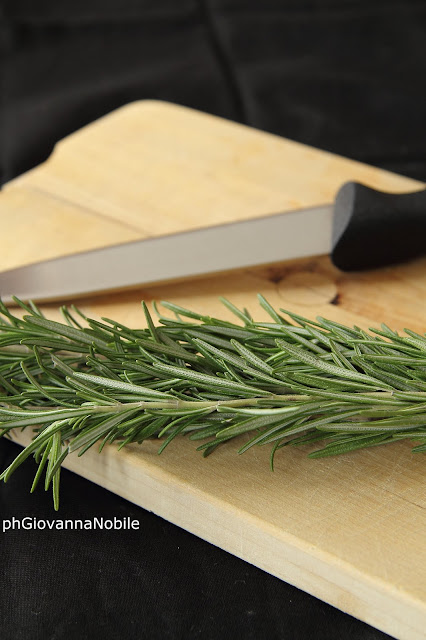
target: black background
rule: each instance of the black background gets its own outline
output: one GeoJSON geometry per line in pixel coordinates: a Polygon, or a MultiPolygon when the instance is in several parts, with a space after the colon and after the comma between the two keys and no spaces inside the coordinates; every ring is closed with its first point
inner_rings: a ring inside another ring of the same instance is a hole
{"type": "MultiPolygon", "coordinates": [[[[426,179],[425,77],[426,73],[426,2],[411,0],[389,1],[337,0],[319,1],[156,0],[2,0],[1,6],[1,182],[7,181],[45,159],[58,139],[113,109],[133,100],[154,98],[187,105],[422,180],[426,179]]],[[[144,638],[151,639],[233,638],[385,640],[388,636],[237,559],[157,517],[66,471],[62,473],[60,518],[131,517],[140,521],[140,531],[53,532],[17,531],[0,534],[0,635],[3,640],[79,638],[144,638]]],[[[30,460],[0,490],[1,518],[32,516],[54,519],[50,493],[28,494],[35,468],[30,460]]],[[[6,468],[20,448],[3,440],[0,449],[0,466],[6,468]]]]}

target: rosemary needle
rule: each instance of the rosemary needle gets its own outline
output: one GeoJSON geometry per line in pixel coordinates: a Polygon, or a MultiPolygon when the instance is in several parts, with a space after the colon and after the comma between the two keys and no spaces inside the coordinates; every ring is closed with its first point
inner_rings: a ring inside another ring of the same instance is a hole
{"type": "Polygon", "coordinates": [[[34,439],[0,476],[5,482],[17,467],[32,454],[39,465],[32,490],[45,470],[45,489],[52,485],[55,509],[59,508],[59,477],[61,465],[71,451],[82,455],[91,446],[117,442],[119,448],[130,442],[142,443],[147,438],[162,438],[159,453],[180,434],[203,442],[198,448],[205,456],[235,437],[245,438],[238,452],[242,453],[253,446],[271,445],[271,468],[277,451],[285,445],[320,445],[308,456],[318,458],[409,439],[414,442],[413,452],[426,452],[426,337],[407,329],[402,336],[384,325],[369,332],[321,318],[310,320],[283,310],[276,311],[263,296],[259,296],[260,305],[271,316],[271,322],[256,322],[246,309],[240,310],[227,300],[220,299],[236,317],[236,323],[206,316],[165,301],[161,305],[175,316],[165,316],[154,306],[159,321],[155,324],[146,305],[142,303],[147,329],[132,329],[110,319],[93,320],[74,307],[60,309],[65,323],[48,320],[34,304],[27,305],[15,299],[27,315],[18,318],[0,302],[0,435],[5,436],[14,428],[33,428],[34,439]]]}

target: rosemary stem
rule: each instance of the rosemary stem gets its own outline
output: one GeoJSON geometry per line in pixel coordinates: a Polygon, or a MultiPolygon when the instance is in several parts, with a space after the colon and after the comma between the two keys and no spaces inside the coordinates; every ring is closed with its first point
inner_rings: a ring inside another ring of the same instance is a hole
{"type": "MultiPolygon", "coordinates": [[[[241,407],[253,407],[266,400],[270,403],[281,404],[296,402],[308,402],[317,399],[315,396],[299,394],[273,394],[263,397],[255,397],[224,400],[182,400],[175,398],[168,400],[145,400],[130,402],[117,402],[106,405],[92,404],[83,405],[88,414],[115,413],[132,409],[151,410],[165,410],[186,411],[202,409],[211,409],[241,407]]],[[[395,395],[393,391],[377,391],[354,394],[355,397],[360,395],[369,397],[373,401],[377,399],[391,398],[395,395]]],[[[26,416],[31,408],[36,416],[42,413],[49,413],[53,414],[59,411],[65,413],[63,407],[57,406],[52,406],[44,410],[39,407],[26,406],[26,416]]],[[[71,415],[74,411],[80,414],[84,412],[83,407],[68,410],[71,415]]],[[[426,397],[426,392],[417,392],[416,396],[426,397]]],[[[14,413],[18,414],[24,411],[14,407],[14,413]]],[[[404,397],[404,392],[399,392],[400,399],[404,397]]],[[[10,408],[3,404],[4,409],[10,408]]],[[[409,391],[407,397],[411,396],[409,391]]]]}
{"type": "Polygon", "coordinates": [[[209,409],[215,409],[219,407],[244,407],[257,406],[262,401],[266,400],[278,403],[283,403],[297,401],[307,401],[311,397],[304,395],[289,394],[281,395],[271,395],[271,396],[243,398],[228,400],[200,401],[197,400],[193,401],[175,399],[168,401],[141,401],[137,403],[129,403],[125,405],[128,409],[131,405],[138,406],[142,409],[169,409],[180,410],[209,409]]]}

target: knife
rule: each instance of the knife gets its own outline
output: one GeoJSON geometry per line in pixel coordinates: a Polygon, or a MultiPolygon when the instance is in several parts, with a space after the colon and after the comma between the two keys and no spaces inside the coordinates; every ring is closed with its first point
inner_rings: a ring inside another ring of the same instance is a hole
{"type": "Polygon", "coordinates": [[[426,253],[426,190],[400,194],[383,193],[356,182],[347,182],[339,189],[333,204],[325,205],[135,241],[65,256],[17,268],[0,273],[0,295],[3,302],[10,303],[15,295],[23,301],[67,300],[78,297],[132,288],[251,266],[281,262],[287,260],[330,253],[333,262],[340,270],[353,271],[376,268],[415,258],[426,253]]]}

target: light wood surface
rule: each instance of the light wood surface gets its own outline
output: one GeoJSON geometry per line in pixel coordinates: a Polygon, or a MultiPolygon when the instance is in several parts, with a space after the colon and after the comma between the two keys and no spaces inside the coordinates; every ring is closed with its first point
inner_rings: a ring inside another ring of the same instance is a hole
{"type": "MultiPolygon", "coordinates": [[[[322,460],[307,460],[306,449],[283,450],[276,457],[276,470],[269,472],[267,448],[255,448],[238,457],[235,442],[223,447],[205,460],[195,450],[195,444],[183,437],[157,456],[158,442],[128,447],[118,453],[112,446],[100,455],[91,450],[79,459],[72,455],[65,465],[78,473],[335,606],[402,640],[424,640],[426,625],[426,528],[425,457],[412,455],[407,442],[322,460]]],[[[6,185],[0,196],[3,232],[0,238],[0,269],[103,245],[329,202],[343,181],[355,179],[387,191],[407,191],[423,187],[418,182],[181,107],[157,102],[134,102],[61,141],[47,162],[6,185]]],[[[223,294],[237,305],[246,306],[258,320],[266,316],[256,303],[256,294],[261,291],[271,303],[312,317],[320,315],[366,328],[384,322],[398,330],[408,327],[424,333],[426,326],[426,259],[421,259],[397,267],[351,275],[340,273],[325,256],[156,287],[82,301],[80,307],[92,317],[108,316],[135,327],[144,325],[139,300],[167,300],[224,318],[231,317],[217,300],[223,294]]],[[[45,313],[53,318],[59,316],[54,306],[45,305],[45,313]]],[[[18,442],[28,441],[29,434],[15,434],[18,442]]]]}

